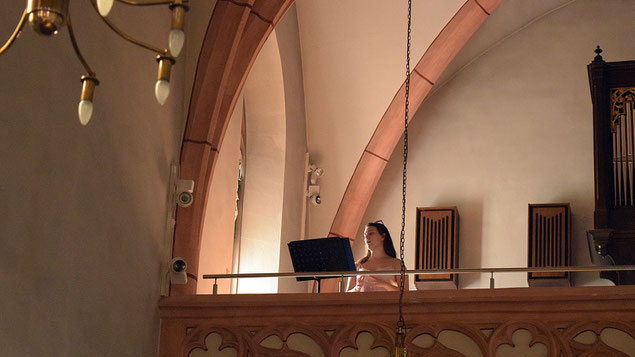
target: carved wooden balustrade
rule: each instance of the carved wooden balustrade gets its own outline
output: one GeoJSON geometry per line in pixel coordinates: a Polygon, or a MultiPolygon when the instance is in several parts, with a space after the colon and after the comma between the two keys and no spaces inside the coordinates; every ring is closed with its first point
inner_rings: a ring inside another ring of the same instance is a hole
{"type": "MultiPolygon", "coordinates": [[[[631,286],[607,287],[528,288],[427,291],[409,291],[404,298],[404,313],[408,329],[406,343],[409,356],[589,356],[635,356],[635,287],[631,286]],[[512,351],[523,347],[530,352],[512,351]]],[[[252,356],[388,356],[394,344],[398,296],[397,292],[366,293],[231,295],[204,295],[165,297],[160,300],[161,329],[160,356],[252,356]]]]}

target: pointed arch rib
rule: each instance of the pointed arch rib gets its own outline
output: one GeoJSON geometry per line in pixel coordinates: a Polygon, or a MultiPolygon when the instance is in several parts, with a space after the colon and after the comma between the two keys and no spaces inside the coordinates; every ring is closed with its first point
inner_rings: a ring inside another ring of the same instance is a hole
{"type": "MultiPolygon", "coordinates": [[[[405,104],[405,82],[396,94],[379,123],[360,159],[346,189],[330,230],[330,235],[354,238],[384,168],[403,132],[405,104]]],[[[498,7],[503,0],[467,0],[443,29],[432,43],[415,67],[411,75],[410,100],[410,113],[416,113],[434,84],[451,61],[492,12],[498,7]]],[[[411,115],[410,120],[415,116],[411,115]]]]}

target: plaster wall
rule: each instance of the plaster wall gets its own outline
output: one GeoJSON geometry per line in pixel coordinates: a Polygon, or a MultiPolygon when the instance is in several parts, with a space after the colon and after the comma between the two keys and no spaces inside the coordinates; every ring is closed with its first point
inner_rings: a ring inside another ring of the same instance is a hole
{"type": "MultiPolygon", "coordinates": [[[[205,274],[219,273],[226,274],[232,273],[232,261],[234,245],[235,214],[236,204],[238,170],[239,166],[241,133],[243,114],[243,98],[240,97],[229,122],[215,166],[215,171],[211,181],[202,234],[198,275],[197,294],[210,294],[213,290],[213,280],[206,280],[201,277],[205,274]]],[[[224,279],[218,281],[218,293],[230,293],[230,280],[224,279]]]]}
{"type": "MultiPolygon", "coordinates": [[[[183,67],[178,64],[173,68],[170,97],[162,108],[154,98],[157,65],[154,54],[125,42],[106,27],[88,2],[74,1],[69,6],[79,47],[101,81],[95,92],[93,117],[87,127],[82,127],[76,116],[84,70],[74,54],[66,28],[50,39],[36,35],[26,26],[13,46],[0,57],[0,184],[0,243],[3,247],[0,262],[0,299],[2,306],[0,341],[3,356],[151,356],[157,354],[159,319],[156,306],[160,291],[160,281],[170,234],[166,232],[168,183],[171,163],[178,162],[183,123],[183,67]]],[[[137,9],[115,4],[110,18],[135,36],[162,47],[167,46],[170,12],[166,7],[137,9]]],[[[4,2],[0,17],[0,38],[7,39],[22,12],[24,1],[4,2]]]]}
{"type": "MultiPolygon", "coordinates": [[[[490,48],[459,72],[423,104],[410,127],[406,237],[406,263],[408,268],[414,268],[416,206],[457,206],[460,214],[460,267],[521,267],[527,265],[527,204],[570,202],[572,213],[572,253],[574,265],[590,265],[585,233],[593,224],[593,162],[592,111],[586,68],[593,58],[595,46],[601,44],[607,61],[629,60],[635,57],[632,15],[635,11],[633,1],[615,0],[603,1],[579,0],[548,14],[490,48]]],[[[400,225],[402,150],[396,149],[383,173],[363,222],[382,218],[398,241],[400,225]]],[[[527,286],[526,274],[500,274],[496,277],[496,287],[527,286]]],[[[459,284],[464,288],[487,287],[489,276],[462,276],[459,284]]],[[[574,284],[607,284],[597,279],[597,274],[576,274],[574,284]]],[[[519,0],[507,0],[491,17],[492,21],[506,13],[506,8],[518,8],[519,0]]],[[[354,247],[357,258],[364,252],[363,243],[360,239],[354,247]]],[[[477,41],[482,34],[479,30],[474,37],[477,41]]]]}
{"type": "MultiPolygon", "coordinates": [[[[279,268],[285,169],[286,131],[285,95],[281,60],[277,42],[276,33],[272,32],[259,54],[250,72],[244,87],[245,103],[246,133],[245,188],[242,218],[239,273],[256,272],[276,272],[279,268]]],[[[238,293],[277,292],[277,278],[265,279],[243,279],[238,282],[238,293]]]]}
{"type": "MultiPolygon", "coordinates": [[[[297,4],[305,89],[308,147],[312,162],[325,169],[325,175],[320,179],[322,203],[319,207],[309,206],[308,236],[314,238],[327,236],[340,201],[355,167],[378,122],[404,80],[407,25],[407,2],[400,2],[381,0],[352,0],[333,2],[317,0],[299,0],[297,4]]],[[[413,1],[412,50],[413,67],[436,36],[463,4],[465,0],[435,0],[423,2],[413,1]]]]}
{"type": "MultiPolygon", "coordinates": [[[[280,54],[284,87],[286,125],[284,187],[284,195],[283,199],[279,272],[291,272],[293,268],[287,244],[292,241],[303,239],[304,235],[301,228],[303,209],[305,189],[303,180],[305,172],[305,154],[307,150],[307,140],[304,98],[304,84],[302,74],[302,62],[296,5],[293,5],[276,26],[276,35],[280,54]]],[[[298,282],[293,278],[279,279],[278,292],[305,292],[308,284],[298,282]]]]}

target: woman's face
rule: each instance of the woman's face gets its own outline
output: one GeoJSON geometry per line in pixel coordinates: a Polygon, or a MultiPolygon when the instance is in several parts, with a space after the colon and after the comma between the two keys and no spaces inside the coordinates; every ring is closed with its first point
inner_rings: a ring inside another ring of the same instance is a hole
{"type": "Polygon", "coordinates": [[[383,250],[383,246],[384,236],[378,232],[377,228],[373,226],[366,226],[365,228],[364,235],[365,243],[368,249],[372,252],[378,250],[383,250]]]}

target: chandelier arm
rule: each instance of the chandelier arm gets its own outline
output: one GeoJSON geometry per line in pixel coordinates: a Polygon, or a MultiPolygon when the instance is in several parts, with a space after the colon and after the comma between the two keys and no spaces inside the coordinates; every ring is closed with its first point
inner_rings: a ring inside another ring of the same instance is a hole
{"type": "Polygon", "coordinates": [[[81,53],[74,34],[71,21],[70,10],[67,17],[67,23],[69,36],[74,50],[79,60],[91,78],[96,76],[96,75],[87,62],[81,53]]]}
{"type": "Polygon", "coordinates": [[[12,44],[15,41],[19,34],[22,28],[23,27],[28,14],[26,9],[25,9],[20,20],[13,33],[9,38],[5,44],[0,48],[0,55],[6,51],[12,44]]]}
{"type": "MultiPolygon", "coordinates": [[[[138,46],[166,57],[170,58],[174,60],[167,50],[161,49],[157,47],[151,45],[138,40],[129,35],[118,28],[107,18],[102,16],[99,16],[111,29],[121,37],[126,40],[138,46]]],[[[95,10],[99,12],[95,0],[90,0],[90,2],[95,9],[95,10]]]]}

